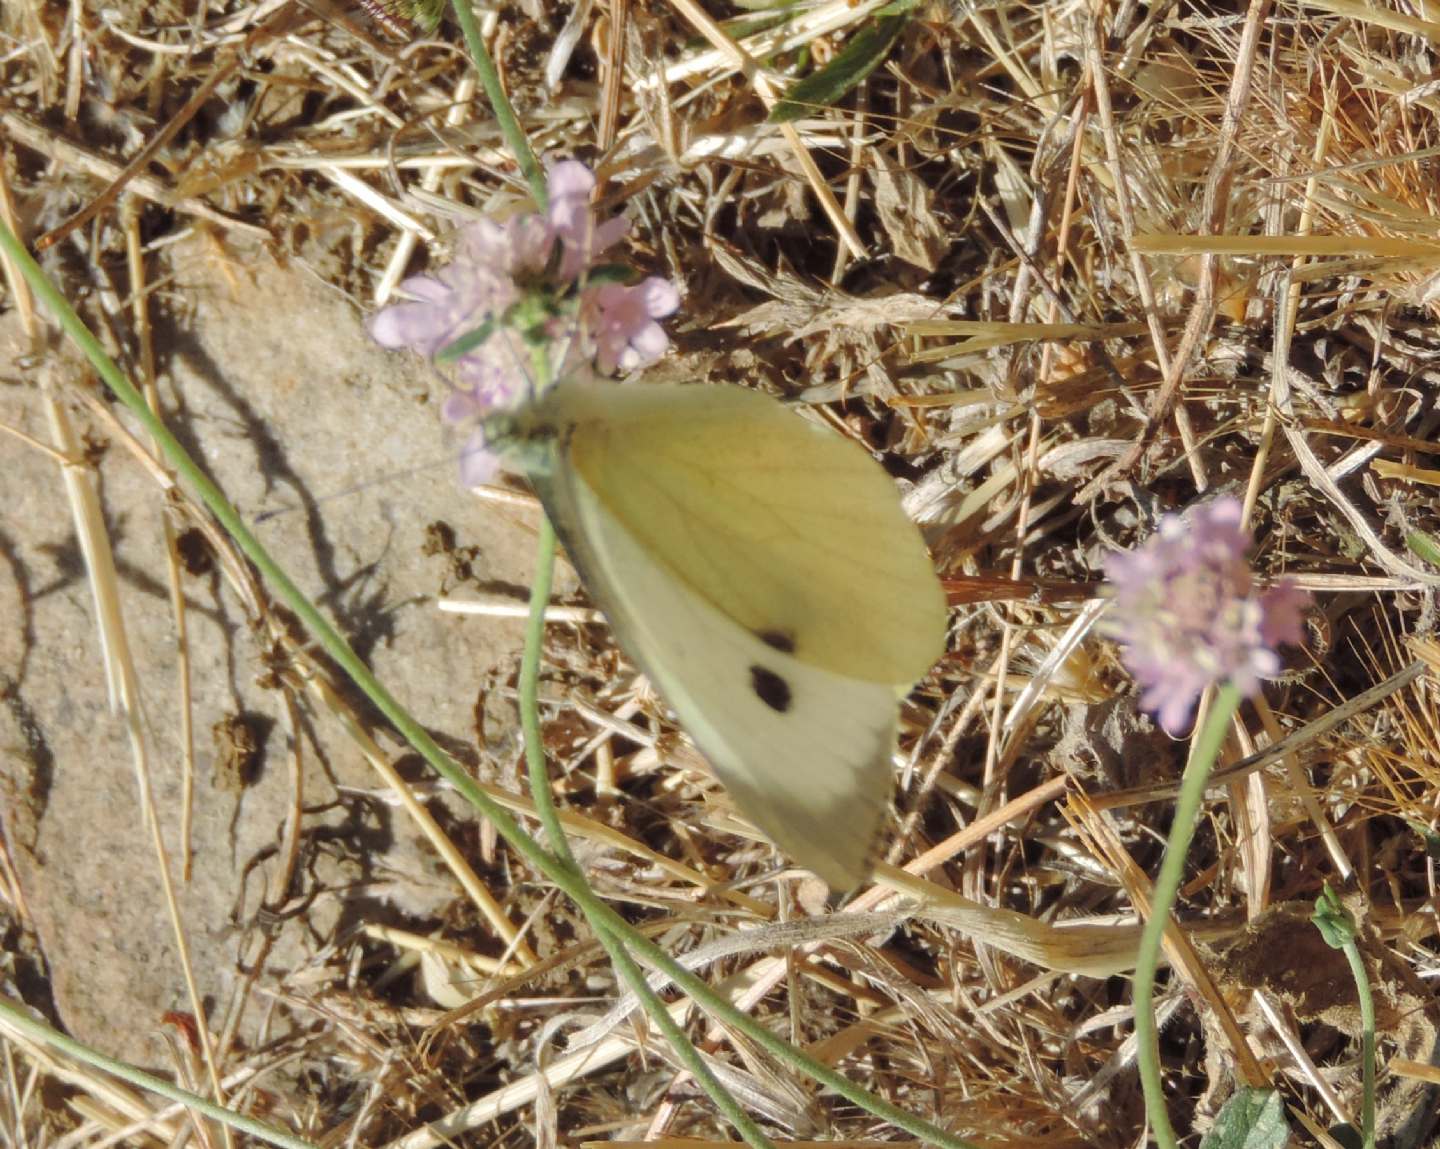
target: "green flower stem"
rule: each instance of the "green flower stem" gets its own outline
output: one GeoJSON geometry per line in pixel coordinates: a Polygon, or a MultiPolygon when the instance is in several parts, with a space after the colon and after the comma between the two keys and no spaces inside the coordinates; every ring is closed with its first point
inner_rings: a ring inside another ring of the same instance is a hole
{"type": "Polygon", "coordinates": [[[1339,897],[1327,883],[1316,903],[1316,909],[1311,919],[1331,948],[1343,950],[1356,984],[1362,1023],[1363,1088],[1362,1109],[1362,1137],[1364,1149],[1376,1149],[1375,1119],[1376,1025],[1374,1001],[1369,978],[1357,942],[1358,933],[1354,919],[1339,897]]]}
{"type": "Polygon", "coordinates": [[[485,46],[470,0],[452,0],[451,8],[460,27],[480,80],[507,146],[515,159],[541,212],[547,207],[547,192],[545,175],[516,117],[505,93],[497,70],[485,46]]]}
{"type": "MultiPolygon", "coordinates": [[[[524,650],[519,675],[518,700],[532,802],[556,862],[568,870],[578,885],[593,894],[569,846],[551,792],[539,715],[538,690],[546,611],[549,602],[557,539],[547,517],[540,528],[524,650]]],[[[585,913],[619,977],[637,997],[682,1063],[751,1149],[774,1149],[768,1139],[719,1080],[669,1012],[627,950],[623,935],[612,933],[587,909],[585,913]]],[[[540,211],[547,207],[548,187],[525,134],[519,125],[482,40],[468,0],[457,0],[452,4],[485,89],[508,144],[528,182],[540,211]]],[[[531,358],[541,392],[551,383],[548,354],[537,346],[531,358]]],[[[457,359],[464,350],[448,349],[457,359]]],[[[480,333],[471,333],[478,346],[480,333]]]]}
{"type": "MultiPolygon", "coordinates": [[[[548,517],[540,528],[526,637],[519,677],[518,701],[532,801],[550,848],[559,864],[569,870],[575,882],[594,896],[570,848],[553,801],[539,717],[538,689],[546,610],[549,601],[557,539],[548,517]]],[[[717,1078],[655,992],[625,946],[625,936],[608,929],[589,908],[584,911],[620,979],[630,988],[692,1076],[752,1149],[774,1149],[769,1140],[717,1078]]],[[[526,136],[517,121],[483,41],[468,0],[456,0],[452,5],[505,139],[526,178],[540,211],[547,207],[548,187],[526,136]]],[[[532,358],[540,392],[551,383],[549,358],[542,348],[536,348],[532,358]]]]}
{"type": "Polygon", "coordinates": [[[0,997],[0,1021],[9,1026],[79,1062],[90,1065],[131,1084],[180,1104],[239,1131],[247,1133],[282,1149],[318,1149],[312,1143],[237,1112],[96,1051],[34,1018],[22,1007],[0,997]]]}
{"type": "MultiPolygon", "coordinates": [[[[548,517],[540,527],[535,571],[532,580],[529,615],[518,683],[519,708],[532,802],[552,853],[578,883],[588,886],[570,848],[553,800],[539,716],[538,689],[546,610],[550,597],[557,539],[548,517]]],[[[625,947],[625,940],[591,918],[598,939],[610,958],[618,976],[637,997],[683,1064],[751,1149],[774,1149],[769,1140],[715,1075],[651,986],[625,947]]]]}
{"type": "Polygon", "coordinates": [[[558,541],[547,517],[540,526],[536,563],[530,594],[530,606],[518,682],[518,705],[532,801],[538,818],[545,833],[548,847],[560,862],[576,874],[580,872],[555,808],[546,766],[538,704],[538,689],[546,610],[550,596],[558,541]]]}
{"type": "Polygon", "coordinates": [[[148,406],[10,230],[0,224],[0,252],[17,266],[38,298],[162,452],[172,468],[204,504],[325,651],[422,757],[490,822],[513,849],[577,903],[597,931],[623,940],[632,955],[661,971],[711,1015],[738,1030],[782,1063],[822,1084],[873,1115],[943,1149],[973,1149],[970,1143],[864,1090],[838,1072],[795,1049],[677,963],[658,946],[632,929],[572,871],[531,839],[512,816],[486,795],[389,693],[326,618],[267,553],[217,487],[193,461],[163,421],[148,406]]]}
{"type": "Polygon", "coordinates": [[[1356,982],[1362,1021],[1363,1063],[1362,1136],[1364,1149],[1376,1149],[1375,1113],[1376,1057],[1376,1020],[1374,1000],[1367,972],[1357,945],[1353,940],[1342,948],[1356,982]]]}
{"type": "Polygon", "coordinates": [[[1146,1112],[1154,1138],[1161,1149],[1176,1149],[1176,1139],[1165,1104],[1154,1009],[1154,980],[1158,967],[1164,932],[1179,892],[1187,855],[1209,777],[1220,752],[1229,724],[1240,702],[1240,692],[1228,682],[1220,688],[1204,724],[1197,737],[1184,773],[1161,868],[1153,889],[1150,913],[1145,923],[1136,960],[1133,984],[1133,999],[1138,1066],[1143,1088],[1146,1112]]]}
{"type": "Polygon", "coordinates": [[[1376,1020],[1374,1000],[1368,976],[1357,945],[1352,941],[1343,948],[1355,979],[1361,1014],[1363,1038],[1363,1077],[1362,1132],[1364,1149],[1376,1149],[1375,1114],[1376,1042],[1376,1020]]]}

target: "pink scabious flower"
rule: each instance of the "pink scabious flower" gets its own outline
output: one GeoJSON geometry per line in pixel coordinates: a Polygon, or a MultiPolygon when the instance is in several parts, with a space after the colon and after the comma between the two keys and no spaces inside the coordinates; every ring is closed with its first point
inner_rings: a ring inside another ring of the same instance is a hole
{"type": "Polygon", "coordinates": [[[586,331],[595,348],[595,364],[601,373],[610,374],[618,370],[634,370],[656,362],[668,348],[668,337],[657,320],[671,315],[679,306],[679,294],[671,282],[659,277],[649,277],[638,285],[600,284],[586,294],[584,313],[586,331]]]}
{"type": "Polygon", "coordinates": [[[1200,693],[1209,685],[1230,681],[1247,697],[1258,692],[1261,679],[1275,676],[1281,668],[1278,646],[1303,642],[1302,616],[1309,594],[1284,581],[1261,590],[1245,557],[1252,541],[1239,499],[1222,497],[1182,515],[1164,515],[1155,534],[1132,552],[1112,552],[1104,562],[1112,592],[1111,629],[1122,647],[1122,659],[1141,687],[1141,707],[1155,715],[1161,727],[1175,737],[1187,730],[1200,693]]]}
{"type": "Polygon", "coordinates": [[[400,292],[409,298],[382,309],[369,319],[369,331],[380,345],[392,349],[408,347],[429,357],[462,336],[481,327],[488,317],[501,315],[521,298],[525,280],[541,276],[554,241],[549,224],[536,215],[523,215],[501,224],[485,218],[468,225],[458,236],[454,261],[432,274],[411,277],[400,284],[400,292]]]}
{"type": "Polygon", "coordinates": [[[513,407],[532,392],[531,372],[537,352],[551,361],[551,377],[590,367],[604,374],[646,366],[662,357],[670,341],[656,320],[675,312],[680,298],[673,285],[655,276],[629,287],[598,271],[593,282],[584,278],[597,264],[597,257],[625,236],[629,225],[622,216],[596,223],[589,202],[596,180],[587,167],[573,160],[550,165],[547,174],[547,212],[516,215],[502,222],[484,218],[465,227],[457,237],[453,261],[434,272],[404,280],[399,290],[406,298],[379,311],[368,321],[371,334],[384,348],[410,348],[432,359],[439,355],[454,369],[454,389],[441,409],[444,421],[474,428],[462,455],[462,481],[469,485],[492,480],[500,463],[486,447],[480,422],[490,411],[513,407]]]}

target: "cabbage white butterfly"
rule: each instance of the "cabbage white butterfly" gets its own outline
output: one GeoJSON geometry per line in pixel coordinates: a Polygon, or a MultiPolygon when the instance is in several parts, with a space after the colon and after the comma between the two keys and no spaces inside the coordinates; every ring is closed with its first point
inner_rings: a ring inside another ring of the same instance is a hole
{"type": "Polygon", "coordinates": [[[487,422],[486,440],[511,452],[530,479],[567,551],[627,655],[647,674],[705,755],[740,811],[782,850],[838,890],[853,888],[868,876],[891,792],[898,702],[943,650],[947,613],[944,595],[917,529],[905,516],[890,478],[861,447],[799,417],[763,394],[733,386],[606,384],[562,380],[520,410],[487,422]]]}

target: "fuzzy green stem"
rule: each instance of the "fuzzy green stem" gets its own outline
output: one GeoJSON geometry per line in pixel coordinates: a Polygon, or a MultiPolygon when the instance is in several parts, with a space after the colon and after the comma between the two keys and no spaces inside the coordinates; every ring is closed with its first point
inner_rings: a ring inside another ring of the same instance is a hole
{"type": "Polygon", "coordinates": [[[973,1149],[972,1144],[864,1090],[836,1071],[791,1046],[712,989],[647,938],[633,930],[564,865],[535,842],[505,809],[490,798],[384,687],[334,627],[266,551],[219,489],[190,457],[163,421],[153,412],[10,230],[0,223],[0,252],[20,269],[34,293],[154,442],[182,481],[194,492],[264,577],[278,598],[289,606],[310,634],[419,755],[487,820],[517,853],[576,902],[599,934],[603,930],[623,940],[632,955],[664,973],[678,989],[693,998],[707,1013],[732,1027],[792,1069],[812,1078],[871,1114],[943,1149],[973,1149]]]}
{"type": "Polygon", "coordinates": [[[514,157],[541,212],[547,207],[547,192],[545,175],[516,116],[505,92],[497,70],[486,48],[469,0],[452,0],[451,7],[466,43],[481,83],[507,146],[514,157]]]}
{"type": "Polygon", "coordinates": [[[1362,1134],[1364,1149],[1376,1149],[1375,1113],[1376,1055],[1376,1020],[1374,1000],[1369,979],[1357,944],[1352,941],[1342,948],[1349,963],[1355,980],[1360,1007],[1362,1027],[1363,1071],[1362,1134]]]}
{"type": "Polygon", "coordinates": [[[1376,1025],[1374,1001],[1369,977],[1358,946],[1358,931],[1354,918],[1330,885],[1326,883],[1316,903],[1315,911],[1311,919],[1328,945],[1343,952],[1352,971],[1360,1007],[1362,1030],[1363,1083],[1362,1139],[1363,1149],[1375,1149],[1375,1057],[1376,1025]]]}
{"type": "Polygon", "coordinates": [[[1241,696],[1234,686],[1227,683],[1220,688],[1205,722],[1198,735],[1184,773],[1161,868],[1153,889],[1150,913],[1143,930],[1134,970],[1133,993],[1138,1066],[1143,1088],[1146,1113],[1155,1140],[1161,1149],[1176,1149],[1176,1140],[1165,1103],[1154,1009],[1154,982],[1159,962],[1165,928],[1178,895],[1186,859],[1209,778],[1241,696]]]}
{"type": "MultiPolygon", "coordinates": [[[[518,684],[518,700],[531,798],[552,854],[572,873],[574,880],[593,894],[571,850],[553,800],[539,716],[538,690],[546,611],[550,596],[557,545],[555,530],[547,517],[540,526],[526,633],[518,684]]],[[[654,990],[625,947],[625,937],[611,932],[591,916],[590,921],[618,976],[641,1003],[682,1063],[751,1149],[774,1149],[769,1140],[715,1075],[654,990]]],[[[540,352],[533,357],[540,391],[549,385],[547,358],[540,352]]]]}

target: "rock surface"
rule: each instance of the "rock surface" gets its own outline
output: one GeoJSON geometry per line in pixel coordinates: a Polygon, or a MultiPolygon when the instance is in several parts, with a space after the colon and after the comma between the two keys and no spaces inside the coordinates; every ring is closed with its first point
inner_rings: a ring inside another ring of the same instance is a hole
{"type": "MultiPolygon", "coordinates": [[[[523,592],[531,566],[534,514],[477,501],[457,486],[452,452],[437,419],[440,384],[410,355],[386,353],[369,342],[358,308],[299,267],[278,268],[261,253],[238,254],[198,242],[174,252],[156,341],[167,422],[249,521],[276,510],[256,531],[303,590],[319,602],[412,713],[461,756],[475,744],[474,713],[488,672],[514,662],[521,624],[441,615],[432,600],[456,584],[450,556],[434,552],[435,523],[448,523],[458,545],[476,547],[469,576],[492,590],[523,592]]],[[[0,789],[7,843],[50,970],[57,1012],[72,1034],[108,1053],[153,1066],[169,1063],[160,1036],[166,1011],[190,1011],[124,720],[111,710],[90,585],[59,469],[52,458],[12,437],[0,436],[0,483],[6,511],[0,537],[0,789]]],[[[91,442],[109,442],[95,475],[119,572],[119,599],[141,693],[148,767],[198,986],[216,1029],[236,987],[238,961],[294,801],[287,715],[242,603],[214,568],[185,576],[195,750],[193,873],[180,882],[183,755],[176,641],[162,529],[166,500],[156,480],[88,414],[67,398],[64,405],[91,442]]],[[[462,895],[402,811],[359,794],[384,788],[332,716],[308,707],[300,731],[306,831],[296,886],[304,912],[281,924],[271,962],[281,971],[296,968],[336,935],[375,919],[415,925],[462,895]]],[[[44,442],[52,441],[38,387],[0,388],[0,419],[44,442]]],[[[0,328],[0,361],[19,366],[20,330],[11,311],[0,328]]],[[[384,733],[380,741],[397,758],[403,750],[384,733]]]]}

